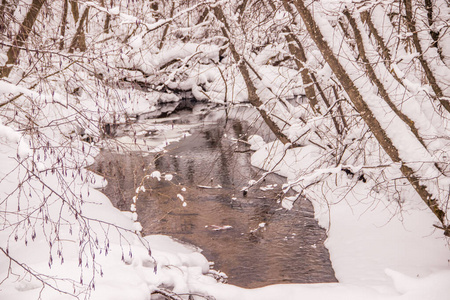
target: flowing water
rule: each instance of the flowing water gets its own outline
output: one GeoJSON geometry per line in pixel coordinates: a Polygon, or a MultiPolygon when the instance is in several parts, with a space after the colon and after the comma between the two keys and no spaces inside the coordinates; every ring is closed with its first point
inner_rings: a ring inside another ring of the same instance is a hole
{"type": "MultiPolygon", "coordinates": [[[[253,187],[244,195],[242,188],[248,185],[249,180],[259,178],[263,172],[250,164],[250,152],[246,140],[249,134],[267,135],[267,129],[261,129],[261,122],[253,122],[254,115],[248,115],[249,108],[234,109],[227,117],[223,110],[197,114],[181,112],[178,116],[157,121],[180,133],[189,129],[190,135],[178,142],[170,144],[163,153],[134,152],[119,154],[104,150],[92,169],[106,177],[109,183],[103,190],[120,210],[128,210],[138,187],[142,185],[146,188],[138,193],[137,212],[145,234],[165,234],[200,247],[207,258],[215,263],[213,268],[227,273],[229,283],[244,287],[257,287],[278,283],[307,283],[336,281],[327,250],[323,244],[327,233],[315,222],[312,204],[306,200],[299,200],[290,211],[281,208],[279,202],[284,178],[270,174],[263,182],[253,187]],[[147,176],[156,170],[162,173],[161,180],[147,176]],[[174,176],[170,181],[163,179],[166,174],[174,176]]],[[[157,132],[148,121],[142,123],[142,128],[147,129],[144,139],[161,141],[169,133],[157,132]]]]}

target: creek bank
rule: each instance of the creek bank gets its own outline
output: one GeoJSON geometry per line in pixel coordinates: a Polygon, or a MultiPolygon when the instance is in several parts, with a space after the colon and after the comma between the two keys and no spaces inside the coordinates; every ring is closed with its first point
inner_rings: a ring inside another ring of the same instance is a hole
{"type": "MultiPolygon", "coordinates": [[[[145,110],[138,113],[131,114],[127,113],[124,115],[125,122],[116,121],[120,118],[112,118],[112,121],[107,122],[103,121],[101,125],[101,134],[103,138],[119,137],[131,133],[134,125],[140,121],[145,120],[159,119],[168,118],[172,115],[178,112],[193,112],[196,107],[203,107],[199,110],[206,112],[212,109],[223,107],[225,105],[197,100],[189,93],[185,92],[183,98],[177,101],[173,101],[163,102],[159,101],[154,105],[145,110]]],[[[86,135],[84,130],[80,130],[80,134],[85,141],[90,142],[95,141],[94,137],[86,135]]]]}
{"type": "MultiPolygon", "coordinates": [[[[272,174],[245,195],[241,191],[251,180],[260,177],[263,171],[251,166],[249,147],[245,142],[249,134],[271,135],[260,121],[254,121],[254,110],[243,107],[226,112],[218,109],[212,110],[203,106],[195,106],[192,111],[180,111],[168,118],[159,118],[158,122],[169,124],[175,129],[179,126],[186,129],[188,134],[181,141],[168,145],[163,152],[151,153],[136,152],[120,154],[104,150],[92,169],[106,177],[109,183],[103,191],[120,210],[128,210],[139,186],[143,186],[145,191],[138,193],[137,212],[145,234],[165,234],[200,247],[207,258],[215,263],[215,268],[225,272],[229,277],[229,283],[244,287],[258,287],[278,283],[336,282],[327,249],[322,245],[327,235],[317,224],[311,204],[305,200],[299,201],[291,211],[283,210],[278,202],[284,178],[272,174]],[[146,177],[156,171],[161,173],[161,180],[146,177]],[[171,180],[164,180],[166,174],[171,180]]],[[[154,132],[141,138],[151,140],[164,133],[154,132]]]]}

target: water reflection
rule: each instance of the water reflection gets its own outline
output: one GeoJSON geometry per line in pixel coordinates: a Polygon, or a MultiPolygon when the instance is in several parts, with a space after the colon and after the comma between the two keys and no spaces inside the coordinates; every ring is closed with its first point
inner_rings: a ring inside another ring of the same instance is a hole
{"type": "Polygon", "coordinates": [[[246,123],[237,118],[226,122],[222,119],[212,126],[210,122],[206,123],[180,142],[169,146],[167,152],[145,157],[137,154],[122,155],[104,152],[93,168],[107,177],[109,183],[104,191],[120,209],[128,210],[136,189],[144,176],[157,169],[163,174],[173,174],[172,181],[149,179],[144,181],[146,191],[139,194],[137,205],[137,212],[146,234],[166,234],[201,247],[205,256],[210,260],[215,262],[215,269],[219,269],[228,274],[230,283],[245,287],[260,287],[268,284],[293,282],[302,283],[336,281],[329,259],[328,250],[322,245],[326,234],[317,224],[313,217],[312,205],[304,200],[297,203],[291,211],[282,210],[277,202],[283,179],[274,175],[267,177],[261,185],[253,188],[245,198],[240,189],[250,181],[261,174],[261,170],[251,167],[246,145],[235,140],[246,140],[246,134],[256,131],[246,123]],[[278,185],[272,190],[262,191],[259,187],[271,185],[278,185]],[[201,187],[221,185],[222,189],[209,189],[201,187]],[[185,207],[177,194],[182,195],[187,205],[185,207]]]}

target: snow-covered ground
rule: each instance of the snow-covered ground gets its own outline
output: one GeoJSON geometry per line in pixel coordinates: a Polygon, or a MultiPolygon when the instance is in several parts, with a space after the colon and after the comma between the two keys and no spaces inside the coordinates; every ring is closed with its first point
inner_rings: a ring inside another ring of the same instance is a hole
{"type": "MultiPolygon", "coordinates": [[[[155,291],[176,293],[187,299],[187,294],[208,295],[218,299],[444,299],[450,294],[450,254],[448,243],[441,231],[433,229],[433,215],[412,192],[400,211],[397,203],[392,203],[382,197],[371,197],[363,182],[336,173],[336,177],[325,182],[336,185],[337,190],[347,191],[346,186],[355,185],[349,194],[336,193],[323,195],[324,202],[313,202],[319,224],[327,229],[329,235],[326,242],[339,283],[273,285],[256,289],[246,289],[217,282],[215,272],[209,270],[209,263],[196,247],[183,245],[165,236],[139,237],[135,232],[140,229],[132,212],[121,212],[114,208],[108,199],[95,188],[105,184],[102,179],[83,169],[78,175],[53,173],[45,168],[51,157],[34,162],[39,175],[21,190],[16,189],[20,181],[30,175],[26,168],[32,169],[27,137],[4,125],[0,125],[0,159],[2,166],[0,173],[1,211],[0,249],[3,253],[0,257],[0,299],[71,299],[73,294],[92,299],[150,299],[155,291]],[[85,200],[79,206],[59,197],[65,193],[68,186],[85,200]]],[[[273,143],[263,144],[260,138],[254,138],[255,147],[260,149],[253,155],[253,164],[270,169],[267,158],[280,156],[286,150],[281,144],[273,143]]],[[[299,153],[304,150],[287,150],[283,165],[277,166],[277,171],[292,181],[295,177],[291,167],[302,163],[301,158],[315,153],[299,153]]],[[[309,193],[322,193],[319,187],[309,193]]],[[[92,147],[91,161],[97,151],[92,147]]],[[[80,145],[73,145],[75,149],[81,149],[80,145]]],[[[91,145],[85,144],[85,152],[91,145]]]]}

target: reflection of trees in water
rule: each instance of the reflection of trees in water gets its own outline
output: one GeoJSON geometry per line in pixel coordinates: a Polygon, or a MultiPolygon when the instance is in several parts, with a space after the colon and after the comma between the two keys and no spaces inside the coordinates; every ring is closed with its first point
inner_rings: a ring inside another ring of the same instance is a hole
{"type": "Polygon", "coordinates": [[[119,209],[123,210],[127,210],[127,193],[130,189],[130,178],[125,174],[129,174],[129,165],[127,157],[121,154],[119,159],[114,159],[112,155],[104,153],[102,155],[102,159],[98,160],[91,168],[96,172],[106,178],[108,182],[108,189],[104,189],[103,192],[107,194],[107,195],[119,209]]]}
{"type": "Polygon", "coordinates": [[[188,158],[187,161],[186,166],[187,164],[187,179],[189,184],[192,185],[194,184],[195,174],[195,160],[191,158],[188,158]]]}
{"type": "Polygon", "coordinates": [[[215,126],[206,125],[198,132],[184,140],[182,144],[175,144],[169,148],[169,153],[160,153],[155,156],[154,168],[162,172],[170,172],[178,174],[181,178],[181,181],[185,180],[187,184],[212,185],[220,184],[224,187],[232,187],[236,184],[246,184],[251,177],[258,175],[258,169],[250,167],[249,160],[250,153],[244,151],[249,148],[247,144],[234,141],[231,139],[247,139],[248,124],[244,121],[230,119],[228,122],[220,122],[215,126]],[[236,150],[245,153],[235,153],[236,150]],[[227,137],[224,137],[226,132],[227,137]]]}
{"type": "Polygon", "coordinates": [[[216,159],[219,168],[218,172],[220,177],[220,185],[227,186],[234,185],[236,180],[248,176],[249,164],[242,164],[241,157],[248,155],[235,155],[236,146],[239,147],[243,143],[230,141],[230,139],[240,139],[245,136],[244,127],[248,128],[248,126],[244,126],[245,122],[234,119],[228,122],[224,122],[216,128],[205,132],[205,139],[209,139],[210,145],[215,144],[218,157],[216,159]],[[227,138],[223,138],[225,133],[227,133],[227,138]],[[236,172],[238,174],[231,174],[236,172]]]}
{"type": "Polygon", "coordinates": [[[200,184],[205,185],[214,184],[219,184],[223,186],[231,186],[233,183],[233,174],[231,174],[233,165],[234,157],[232,142],[224,139],[224,129],[219,126],[203,128],[200,134],[196,134],[187,139],[191,146],[187,149],[184,147],[179,149],[175,146],[170,152],[172,154],[162,153],[157,155],[155,161],[155,169],[164,172],[175,172],[181,176],[190,184],[200,184]],[[213,182],[210,181],[213,177],[213,182]]]}
{"type": "Polygon", "coordinates": [[[274,203],[267,203],[263,204],[260,204],[253,207],[252,213],[249,217],[250,225],[254,228],[250,230],[248,236],[249,241],[254,243],[258,243],[264,238],[264,234],[268,227],[273,216],[276,212],[277,206],[274,206],[274,203]],[[258,225],[264,223],[263,228],[258,225]]]}
{"type": "MultiPolygon", "coordinates": [[[[280,211],[276,201],[276,192],[262,192],[257,187],[245,198],[241,197],[240,188],[247,183],[249,179],[256,178],[260,170],[252,167],[249,162],[250,153],[240,151],[247,149],[245,143],[237,143],[230,138],[245,140],[249,128],[247,122],[236,122],[229,120],[226,125],[203,126],[202,132],[194,132],[192,136],[168,147],[168,152],[147,157],[114,155],[97,165],[97,170],[107,175],[109,184],[106,190],[111,199],[120,199],[122,210],[128,210],[136,188],[134,184],[156,169],[162,173],[177,174],[171,182],[153,179],[146,181],[147,192],[139,194],[138,207],[139,220],[144,227],[145,234],[167,234],[194,244],[204,249],[209,259],[216,262],[216,266],[226,272],[230,277],[229,282],[248,287],[255,287],[265,283],[335,281],[326,250],[320,243],[324,232],[314,221],[311,207],[302,206],[301,210],[311,211],[310,213],[280,211]],[[204,225],[233,226],[231,230],[215,231],[204,225]],[[211,185],[221,184],[224,189],[198,189],[196,185],[211,185]],[[188,204],[185,208],[176,196],[177,192],[183,194],[188,204]],[[292,233],[296,233],[295,239],[284,240],[283,237],[292,233]],[[188,192],[181,192],[181,186],[188,187],[188,192]],[[259,227],[259,223],[267,223],[263,229],[259,227]],[[309,245],[318,243],[317,250],[309,245]],[[233,193],[239,198],[232,201],[233,193]],[[209,181],[214,176],[214,182],[209,181]]],[[[281,182],[279,178],[269,176],[263,185],[281,182]]]]}
{"type": "Polygon", "coordinates": [[[231,180],[232,176],[231,176],[229,168],[229,164],[232,160],[229,154],[231,152],[224,150],[222,146],[220,143],[219,150],[219,156],[220,168],[219,173],[221,181],[221,185],[226,186],[228,186],[232,184],[231,180]]]}
{"type": "Polygon", "coordinates": [[[171,165],[172,165],[174,170],[177,174],[180,173],[180,168],[179,161],[178,157],[174,156],[171,156],[171,165]]]}
{"type": "MultiPolygon", "coordinates": [[[[213,159],[209,162],[211,169],[216,169],[212,175],[218,175],[220,182],[218,183],[224,186],[229,186],[231,183],[231,176],[229,168],[229,165],[232,161],[232,154],[229,148],[226,144],[223,139],[225,134],[223,126],[218,125],[212,128],[206,128],[203,132],[203,136],[207,146],[214,152],[213,159]]],[[[201,164],[206,167],[203,163],[201,164]]]]}
{"type": "Polygon", "coordinates": [[[232,122],[232,126],[235,136],[235,137],[240,138],[244,139],[242,140],[247,140],[247,132],[244,133],[244,128],[242,122],[238,121],[239,120],[235,120],[232,122]]]}
{"type": "Polygon", "coordinates": [[[275,212],[277,207],[274,206],[273,203],[265,203],[267,204],[258,205],[254,207],[253,214],[250,218],[250,220],[257,222],[257,224],[263,223],[267,223],[268,224],[275,212]]]}
{"type": "Polygon", "coordinates": [[[166,156],[162,153],[157,153],[155,156],[154,162],[154,166],[156,170],[159,170],[164,167],[164,163],[165,159],[166,156]]]}

